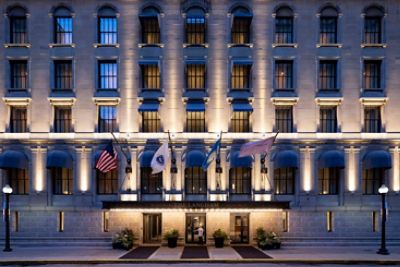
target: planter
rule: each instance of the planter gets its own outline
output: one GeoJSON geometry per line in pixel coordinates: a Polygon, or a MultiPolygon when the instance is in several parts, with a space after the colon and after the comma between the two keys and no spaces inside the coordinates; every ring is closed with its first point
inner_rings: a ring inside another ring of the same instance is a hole
{"type": "Polygon", "coordinates": [[[224,243],[225,239],[224,237],[215,237],[214,240],[216,249],[217,248],[222,248],[224,247],[224,243]]]}
{"type": "Polygon", "coordinates": [[[274,248],[274,245],[270,243],[260,242],[262,243],[258,243],[258,247],[263,250],[269,250],[274,248]]]}
{"type": "Polygon", "coordinates": [[[167,238],[168,243],[168,247],[171,248],[175,248],[177,246],[177,242],[178,238],[176,237],[171,237],[167,238]]]}

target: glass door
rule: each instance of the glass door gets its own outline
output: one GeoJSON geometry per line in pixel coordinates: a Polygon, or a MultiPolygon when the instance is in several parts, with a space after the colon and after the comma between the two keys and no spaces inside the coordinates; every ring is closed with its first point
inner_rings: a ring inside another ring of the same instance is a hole
{"type": "Polygon", "coordinates": [[[161,214],[144,214],[143,241],[145,243],[157,243],[161,242],[161,214]]]}
{"type": "Polygon", "coordinates": [[[248,243],[249,241],[249,214],[231,214],[230,219],[231,231],[231,243],[248,243]]]}
{"type": "Polygon", "coordinates": [[[204,214],[186,214],[186,233],[185,237],[186,243],[197,244],[205,244],[206,238],[206,215],[204,214]]]}

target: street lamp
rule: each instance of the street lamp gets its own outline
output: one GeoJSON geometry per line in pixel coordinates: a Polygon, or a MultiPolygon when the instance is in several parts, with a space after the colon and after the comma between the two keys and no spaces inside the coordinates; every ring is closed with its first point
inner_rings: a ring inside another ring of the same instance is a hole
{"type": "Polygon", "coordinates": [[[5,252],[9,252],[13,250],[11,249],[10,244],[10,208],[9,199],[10,195],[12,192],[13,191],[11,187],[8,184],[3,187],[2,192],[4,193],[5,197],[5,209],[4,213],[5,215],[5,247],[3,251],[5,252]]]}
{"type": "Polygon", "coordinates": [[[381,246],[379,250],[378,249],[377,254],[388,255],[390,254],[388,250],[386,248],[386,215],[387,211],[386,204],[386,194],[387,194],[389,190],[387,186],[383,184],[378,190],[378,191],[382,198],[382,214],[381,233],[381,246]]]}

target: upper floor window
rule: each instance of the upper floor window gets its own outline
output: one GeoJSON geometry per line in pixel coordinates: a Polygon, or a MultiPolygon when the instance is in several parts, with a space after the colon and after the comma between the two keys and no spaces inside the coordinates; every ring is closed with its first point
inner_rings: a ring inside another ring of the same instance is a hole
{"type": "Polygon", "coordinates": [[[10,89],[20,90],[24,90],[28,88],[28,70],[27,61],[25,60],[14,60],[10,61],[10,69],[11,73],[10,78],[10,89]]]}
{"type": "Polygon", "coordinates": [[[293,110],[292,106],[277,106],[275,109],[275,130],[284,133],[288,133],[293,132],[293,110]]]}
{"type": "Polygon", "coordinates": [[[187,111],[186,120],[186,131],[189,132],[204,132],[206,131],[205,122],[205,112],[203,111],[187,111]]]}
{"type": "Polygon", "coordinates": [[[10,132],[15,133],[21,133],[26,132],[28,131],[27,118],[27,108],[25,107],[12,106],[10,112],[10,124],[9,126],[10,132]]]}
{"type": "Polygon", "coordinates": [[[141,78],[142,84],[142,89],[161,89],[161,76],[159,66],[159,64],[155,62],[156,63],[146,64],[141,64],[142,80],[141,78]]]}
{"type": "Polygon", "coordinates": [[[185,41],[187,44],[194,45],[200,45],[206,43],[206,18],[204,12],[205,11],[200,8],[190,8],[187,12],[185,20],[185,41]]]}
{"type": "Polygon", "coordinates": [[[27,13],[25,9],[21,7],[13,7],[8,13],[9,21],[10,25],[9,30],[9,42],[13,44],[21,44],[28,43],[27,26],[27,13]]]}
{"type": "Polygon", "coordinates": [[[285,168],[278,168],[274,169],[274,190],[275,194],[280,195],[289,195],[294,194],[295,190],[295,179],[296,169],[292,167],[289,167],[285,168]]]}
{"type": "Polygon", "coordinates": [[[229,175],[230,183],[229,181],[230,189],[230,193],[233,194],[250,194],[251,192],[251,177],[252,177],[251,173],[252,169],[247,167],[234,167],[236,168],[231,168],[229,171],[229,175]]]}
{"type": "Polygon", "coordinates": [[[232,18],[231,29],[231,43],[236,44],[247,44],[251,42],[250,38],[251,28],[252,15],[250,11],[246,8],[242,7],[238,7],[231,11],[232,18]]]}
{"type": "Polygon", "coordinates": [[[273,41],[277,44],[289,44],[294,43],[294,17],[293,12],[291,8],[285,6],[280,8],[276,11],[275,24],[275,41],[273,41]]]}
{"type": "Polygon", "coordinates": [[[192,166],[194,167],[189,167],[185,168],[185,193],[188,194],[207,194],[207,172],[202,169],[204,168],[196,166],[192,166]]]}
{"type": "Polygon", "coordinates": [[[51,171],[52,182],[53,188],[53,194],[58,195],[71,195],[73,192],[73,173],[72,169],[66,168],[52,168],[51,171]]]}
{"type": "Polygon", "coordinates": [[[103,7],[99,10],[98,15],[98,43],[108,45],[117,44],[118,40],[117,39],[118,28],[117,23],[117,18],[115,10],[109,7],[103,7]]]}
{"type": "Polygon", "coordinates": [[[112,89],[114,90],[118,88],[118,78],[117,61],[115,60],[102,60],[98,62],[98,89],[112,89]]]}
{"type": "Polygon", "coordinates": [[[382,69],[381,64],[382,66],[382,61],[380,60],[365,60],[364,63],[363,70],[364,68],[363,75],[363,88],[366,89],[382,89],[382,69]]]}
{"type": "Polygon", "coordinates": [[[234,62],[232,67],[231,78],[231,89],[250,89],[251,87],[251,69],[252,65],[248,63],[243,64],[236,62],[234,62]]]}
{"type": "Polygon", "coordinates": [[[337,132],[337,108],[338,107],[335,106],[331,107],[321,107],[320,110],[320,132],[328,133],[332,133],[337,132]]]}
{"type": "Polygon", "coordinates": [[[319,43],[322,44],[336,44],[338,41],[338,12],[335,8],[331,7],[326,7],[321,11],[320,16],[320,24],[319,43]]]}
{"type": "Polygon", "coordinates": [[[364,110],[364,132],[371,133],[377,133],[381,132],[382,128],[381,115],[381,107],[377,106],[379,107],[365,107],[364,110]]]}
{"type": "Polygon", "coordinates": [[[275,72],[274,76],[275,82],[274,81],[275,89],[281,90],[284,89],[292,89],[294,88],[293,75],[293,61],[289,60],[277,60],[275,63],[275,72]]]}
{"type": "Polygon", "coordinates": [[[68,8],[64,7],[60,7],[55,10],[53,15],[54,17],[54,43],[59,44],[71,44],[73,43],[72,36],[73,34],[72,13],[68,8]]]}
{"type": "Polygon", "coordinates": [[[318,186],[319,194],[322,195],[335,195],[339,193],[340,168],[321,168],[319,169],[318,178],[318,186]]]}
{"type": "Polygon", "coordinates": [[[72,61],[70,60],[56,60],[58,61],[54,61],[54,89],[59,90],[71,90],[73,87],[72,65],[72,61]]]}
{"type": "Polygon", "coordinates": [[[116,106],[105,106],[101,105],[98,109],[98,132],[113,132],[117,131],[117,111],[116,106]]]}
{"type": "Polygon", "coordinates": [[[250,132],[250,118],[251,112],[245,111],[233,111],[232,117],[231,120],[230,131],[233,132],[250,132]]]}
{"type": "Polygon", "coordinates": [[[159,111],[144,111],[146,112],[142,112],[142,132],[160,132],[161,128],[161,124],[160,119],[158,112],[159,111]]]}
{"type": "Polygon", "coordinates": [[[156,174],[152,174],[152,168],[150,167],[142,167],[140,168],[141,180],[141,193],[144,194],[161,194],[162,192],[162,172],[156,174]]]}
{"type": "Polygon", "coordinates": [[[189,62],[186,66],[186,89],[199,89],[204,90],[206,87],[206,68],[204,63],[193,63],[189,62]]]}
{"type": "Polygon", "coordinates": [[[118,168],[116,168],[106,173],[103,173],[97,170],[96,169],[97,190],[97,194],[117,194],[118,192],[118,168]]]}
{"type": "Polygon", "coordinates": [[[363,172],[362,182],[363,190],[363,194],[371,195],[372,194],[378,194],[378,190],[384,182],[385,180],[385,169],[383,168],[373,168],[369,169],[364,169],[363,172]]]}
{"type": "Polygon", "coordinates": [[[337,61],[335,60],[321,60],[319,63],[319,89],[322,90],[334,90],[338,88],[337,83],[337,61]]]}
{"type": "Polygon", "coordinates": [[[141,24],[141,42],[144,44],[157,44],[161,43],[160,32],[159,16],[159,12],[156,8],[152,7],[146,7],[139,15],[139,16],[141,24]]]}
{"type": "Polygon", "coordinates": [[[29,194],[29,181],[28,170],[26,169],[22,169],[10,168],[5,170],[5,175],[7,180],[6,180],[13,190],[13,194],[19,195],[24,194],[29,194]]]}
{"type": "Polygon", "coordinates": [[[383,25],[382,21],[384,16],[384,12],[383,8],[372,6],[374,7],[370,7],[365,10],[364,25],[364,38],[363,42],[367,44],[378,44],[382,43],[383,37],[383,25]]]}
{"type": "Polygon", "coordinates": [[[59,133],[67,133],[72,131],[72,112],[71,107],[67,106],[56,106],[54,109],[54,132],[59,133]]]}

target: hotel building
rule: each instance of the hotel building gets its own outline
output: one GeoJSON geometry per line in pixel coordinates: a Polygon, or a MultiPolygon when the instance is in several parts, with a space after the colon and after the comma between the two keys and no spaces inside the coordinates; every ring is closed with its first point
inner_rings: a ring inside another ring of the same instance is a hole
{"type": "Polygon", "coordinates": [[[388,242],[400,243],[400,105],[400,30],[400,1],[340,0],[325,1],[235,0],[110,0],[60,1],[48,0],[28,1],[0,0],[2,15],[0,31],[0,151],[1,182],[12,186],[11,207],[12,237],[16,243],[40,243],[107,244],[115,232],[127,227],[134,231],[139,243],[162,243],[162,233],[173,228],[180,230],[180,244],[197,243],[196,228],[202,225],[209,243],[214,231],[220,227],[229,234],[231,243],[254,243],[256,227],[279,233],[285,244],[377,244],[380,237],[380,199],[378,188],[383,184],[388,186],[388,242]],[[280,131],[269,155],[239,158],[238,152],[243,143],[269,137],[280,131]],[[95,162],[113,136],[113,132],[119,144],[114,143],[119,159],[119,167],[105,175],[95,170],[95,162]],[[168,137],[169,131],[174,152],[173,159],[161,174],[151,175],[150,162],[155,151],[168,137]],[[220,165],[213,161],[206,172],[201,167],[204,158],[222,132],[220,165]]]}

